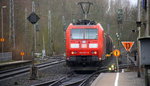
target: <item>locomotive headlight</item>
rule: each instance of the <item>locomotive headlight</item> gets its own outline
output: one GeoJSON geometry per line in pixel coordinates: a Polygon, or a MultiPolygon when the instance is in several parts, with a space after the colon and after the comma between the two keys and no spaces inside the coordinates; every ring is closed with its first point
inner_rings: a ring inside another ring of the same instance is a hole
{"type": "Polygon", "coordinates": [[[79,44],[71,44],[70,47],[73,48],[79,48],[79,44]]]}
{"type": "Polygon", "coordinates": [[[76,51],[72,51],[71,54],[76,54],[77,52],[76,51]]]}
{"type": "Polygon", "coordinates": [[[72,54],[74,54],[73,50],[71,53],[72,54]]]}
{"type": "Polygon", "coordinates": [[[94,54],[97,54],[97,51],[93,51],[90,53],[94,54]]]}
{"type": "Polygon", "coordinates": [[[94,53],[95,54],[97,54],[96,50],[94,53]]]}
{"type": "Polygon", "coordinates": [[[89,44],[89,48],[98,48],[98,44],[89,44]]]}

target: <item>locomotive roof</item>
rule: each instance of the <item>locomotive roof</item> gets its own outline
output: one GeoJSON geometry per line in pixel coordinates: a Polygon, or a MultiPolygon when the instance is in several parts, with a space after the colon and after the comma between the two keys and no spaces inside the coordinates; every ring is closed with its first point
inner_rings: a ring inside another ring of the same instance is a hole
{"type": "Polygon", "coordinates": [[[78,21],[72,24],[75,25],[96,25],[96,22],[95,21],[87,20],[76,20],[78,21]]]}

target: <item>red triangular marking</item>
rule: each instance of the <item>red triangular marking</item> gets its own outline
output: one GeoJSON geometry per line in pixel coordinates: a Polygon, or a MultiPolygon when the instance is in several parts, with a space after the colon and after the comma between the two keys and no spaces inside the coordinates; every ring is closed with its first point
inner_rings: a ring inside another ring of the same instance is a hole
{"type": "Polygon", "coordinates": [[[132,47],[134,43],[135,42],[121,42],[124,47],[126,50],[126,51],[130,51],[130,50],[132,47]]]}

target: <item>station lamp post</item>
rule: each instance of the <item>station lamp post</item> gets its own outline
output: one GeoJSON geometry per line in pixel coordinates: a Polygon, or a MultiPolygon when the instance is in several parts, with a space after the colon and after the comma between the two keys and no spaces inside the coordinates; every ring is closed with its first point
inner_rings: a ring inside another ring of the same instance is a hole
{"type": "Polygon", "coordinates": [[[3,31],[4,27],[3,29],[3,9],[4,9],[8,6],[2,6],[1,9],[1,26],[2,30],[1,33],[1,37],[0,42],[2,42],[2,58],[3,56],[3,42],[5,41],[3,31]]]}

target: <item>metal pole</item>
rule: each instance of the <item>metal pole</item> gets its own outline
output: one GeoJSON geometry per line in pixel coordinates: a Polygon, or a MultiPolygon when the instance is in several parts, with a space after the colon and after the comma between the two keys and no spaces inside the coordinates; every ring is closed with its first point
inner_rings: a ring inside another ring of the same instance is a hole
{"type": "Polygon", "coordinates": [[[116,33],[117,41],[116,39],[118,48],[119,50],[119,42],[120,38],[119,37],[119,33],[116,33]]]}
{"type": "Polygon", "coordinates": [[[87,19],[87,14],[85,12],[85,19],[87,19]]]}
{"type": "Polygon", "coordinates": [[[27,45],[28,41],[27,34],[27,18],[26,20],[27,16],[27,11],[28,11],[26,7],[25,9],[25,19],[24,23],[25,21],[24,25],[25,23],[24,28],[25,29],[24,32],[25,30],[24,37],[24,41],[25,45],[23,46],[25,46],[24,50],[27,54],[28,50],[28,45],[27,47],[28,43],[27,45]],[[25,43],[26,41],[27,43],[25,43]]]}
{"type": "MultiPolygon", "coordinates": [[[[65,42],[64,47],[66,47],[66,25],[65,16],[62,16],[63,29],[64,39],[64,44],[65,42]]],[[[64,51],[64,56],[66,56],[66,53],[64,51]]]]}
{"type": "Polygon", "coordinates": [[[12,2],[13,1],[9,0],[9,42],[11,45],[11,39],[12,29],[11,31],[12,27],[12,2]]]}
{"type": "Polygon", "coordinates": [[[22,62],[24,60],[22,55],[22,62]]]}
{"type": "Polygon", "coordinates": [[[14,0],[12,0],[12,28],[13,32],[12,30],[13,34],[12,33],[13,37],[13,47],[15,50],[16,46],[16,41],[15,28],[15,22],[14,17],[15,19],[14,12],[14,0]]]}
{"type": "Polygon", "coordinates": [[[52,48],[51,43],[51,37],[52,39],[51,34],[51,11],[49,9],[48,14],[48,33],[49,45],[49,49],[50,55],[52,55],[52,51],[53,53],[51,46],[52,48]]]}
{"type": "MultiPolygon", "coordinates": [[[[34,52],[36,52],[36,25],[38,24],[34,24],[34,52]]],[[[35,3],[36,2],[32,1],[32,12],[35,12],[35,3]]]]}
{"type": "Polygon", "coordinates": [[[138,0],[138,9],[137,22],[138,36],[137,40],[138,46],[138,52],[137,61],[138,69],[137,76],[140,77],[141,77],[140,70],[140,54],[139,56],[140,52],[139,47],[140,47],[139,43],[138,38],[140,38],[141,33],[140,29],[141,31],[141,0],[138,0]]]}
{"type": "Polygon", "coordinates": [[[127,68],[128,70],[129,66],[129,52],[127,52],[127,66],[128,64],[127,68]]]}
{"type": "MultiPolygon", "coordinates": [[[[117,35],[118,39],[120,35],[120,23],[118,23],[118,37],[117,35]]],[[[118,50],[119,48],[119,39],[118,41],[118,50]]]]}
{"type": "Polygon", "coordinates": [[[45,49],[45,45],[44,34],[43,36],[43,43],[42,56],[42,60],[44,60],[45,55],[46,57],[45,49]]]}
{"type": "MultiPolygon", "coordinates": [[[[1,38],[3,38],[3,6],[1,9],[1,19],[2,17],[1,22],[2,34],[1,38]]],[[[2,43],[2,58],[3,56],[3,41],[2,43]]]]}
{"type": "Polygon", "coordinates": [[[44,34],[43,37],[43,50],[45,50],[45,43],[44,34]]]}
{"type": "Polygon", "coordinates": [[[118,60],[118,56],[116,56],[116,62],[117,68],[117,72],[119,72],[119,67],[118,60]]]}
{"type": "Polygon", "coordinates": [[[119,40],[117,38],[118,42],[118,50],[119,48],[119,40]]]}
{"type": "Polygon", "coordinates": [[[110,34],[110,24],[107,24],[107,32],[109,36],[110,34]]]}
{"type": "Polygon", "coordinates": [[[149,5],[149,0],[147,0],[146,11],[147,9],[146,14],[146,23],[147,21],[146,27],[146,31],[145,36],[149,36],[149,8],[150,10],[149,5]]]}
{"type": "MultiPolygon", "coordinates": [[[[30,78],[32,80],[36,80],[38,77],[38,68],[35,66],[34,61],[34,57],[35,55],[34,54],[36,50],[36,45],[35,41],[36,37],[35,39],[36,26],[34,24],[33,35],[34,33],[33,37],[33,41],[32,52],[32,65],[30,73],[31,73],[30,78]]],[[[35,12],[35,4],[33,0],[32,3],[32,12],[35,12]]]]}
{"type": "MultiPolygon", "coordinates": [[[[33,34],[33,46],[32,47],[34,47],[32,50],[32,66],[34,66],[34,59],[35,47],[34,46],[35,46],[34,41],[35,43],[35,26],[34,24],[33,32],[34,36],[33,34]]],[[[35,12],[35,4],[33,0],[32,3],[32,12],[35,12]]]]}
{"type": "MultiPolygon", "coordinates": [[[[149,0],[147,0],[146,9],[146,31],[145,36],[149,36],[149,22],[150,24],[149,17],[149,9],[150,11],[149,4],[150,4],[149,0]]],[[[150,86],[149,82],[149,78],[148,71],[149,67],[145,66],[144,70],[145,68],[144,72],[145,70],[145,75],[144,73],[145,77],[145,86],[150,86]]]]}
{"type": "MultiPolygon", "coordinates": [[[[4,27],[3,26],[3,9],[7,7],[6,6],[2,6],[1,9],[1,19],[2,17],[1,21],[2,25],[1,23],[2,33],[2,39],[4,39],[4,38],[3,34],[4,36],[3,31],[4,27]]],[[[3,56],[3,45],[4,47],[3,42],[5,41],[2,41],[2,58],[3,56]]]]}

